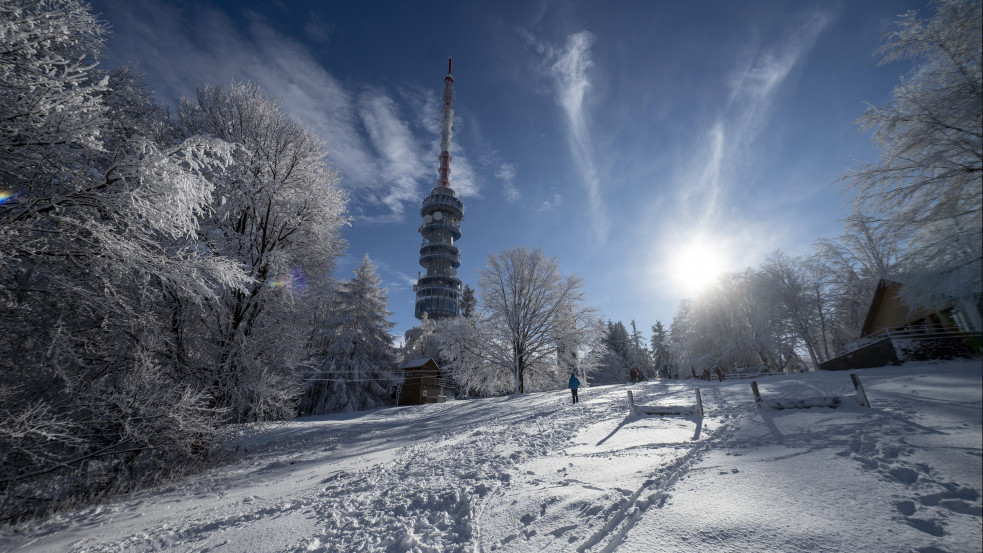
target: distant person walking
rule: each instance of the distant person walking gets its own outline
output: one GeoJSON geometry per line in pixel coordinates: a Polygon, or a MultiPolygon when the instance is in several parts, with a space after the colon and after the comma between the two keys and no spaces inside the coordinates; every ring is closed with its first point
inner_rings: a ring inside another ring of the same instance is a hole
{"type": "Polygon", "coordinates": [[[572,401],[574,404],[578,402],[578,389],[580,385],[580,381],[577,378],[573,372],[572,372],[570,376],[569,383],[569,387],[572,393],[572,401]]]}

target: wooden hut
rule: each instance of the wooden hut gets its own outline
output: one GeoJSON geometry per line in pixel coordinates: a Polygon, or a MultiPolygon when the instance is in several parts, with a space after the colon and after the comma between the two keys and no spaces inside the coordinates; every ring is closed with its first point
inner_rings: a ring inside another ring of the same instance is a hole
{"type": "Polygon", "coordinates": [[[431,358],[423,358],[405,361],[399,368],[403,375],[403,382],[399,394],[398,405],[415,405],[427,403],[436,403],[446,401],[447,395],[452,393],[452,388],[447,379],[443,378],[436,362],[431,358]]]}

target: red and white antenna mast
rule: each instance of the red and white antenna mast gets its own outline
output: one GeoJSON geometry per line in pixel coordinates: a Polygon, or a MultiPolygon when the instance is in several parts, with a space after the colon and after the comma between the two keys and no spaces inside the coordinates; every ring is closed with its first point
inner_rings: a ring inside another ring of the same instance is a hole
{"type": "Polygon", "coordinates": [[[439,161],[439,174],[438,185],[444,187],[450,187],[449,177],[450,171],[449,163],[451,158],[450,154],[451,144],[453,112],[452,104],[454,99],[454,94],[452,70],[452,58],[448,58],[448,72],[444,79],[444,83],[442,97],[443,105],[441,109],[441,137],[439,161]]]}

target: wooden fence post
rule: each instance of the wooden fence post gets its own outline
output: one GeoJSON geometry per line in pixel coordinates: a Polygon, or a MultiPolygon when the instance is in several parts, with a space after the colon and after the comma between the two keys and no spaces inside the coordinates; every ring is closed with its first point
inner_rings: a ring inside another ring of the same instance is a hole
{"type": "Polygon", "coordinates": [[[703,402],[702,404],[701,392],[699,388],[695,388],[698,413],[700,416],[704,416],[703,402]]]}
{"type": "Polygon", "coordinates": [[[857,395],[857,400],[861,407],[870,407],[869,401],[861,384],[858,376],[854,373],[850,373],[851,379],[856,391],[857,395]]]}
{"type": "Polygon", "coordinates": [[[752,381],[750,384],[753,394],[755,402],[756,408],[760,409],[761,405],[761,398],[758,387],[756,381],[752,381]]]}

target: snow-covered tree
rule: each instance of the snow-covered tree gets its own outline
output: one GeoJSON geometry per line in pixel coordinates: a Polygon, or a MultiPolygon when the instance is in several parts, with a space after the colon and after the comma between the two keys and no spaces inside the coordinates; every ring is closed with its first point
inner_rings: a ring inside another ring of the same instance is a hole
{"type": "Polygon", "coordinates": [[[783,310],[785,316],[800,338],[815,368],[829,357],[825,347],[825,337],[820,330],[822,326],[821,303],[817,304],[804,264],[799,259],[790,257],[779,250],[768,256],[762,270],[761,277],[767,279],[769,287],[774,293],[783,310]]]}
{"type": "Polygon", "coordinates": [[[69,0],[4,2],[0,3],[0,174],[4,196],[0,206],[0,397],[0,452],[0,520],[45,511],[60,503],[99,497],[151,481],[184,468],[206,452],[221,413],[207,404],[207,396],[188,382],[168,354],[166,309],[163,290],[192,302],[214,298],[217,290],[242,286],[247,281],[238,266],[208,252],[200,242],[200,223],[215,189],[206,174],[230,162],[229,147],[214,138],[160,139],[169,122],[136,77],[124,71],[105,73],[94,68],[105,29],[83,4],[69,0]]]}
{"type": "Polygon", "coordinates": [[[435,334],[436,326],[436,321],[430,320],[428,315],[425,311],[420,321],[420,324],[408,330],[404,334],[404,344],[400,353],[403,360],[410,360],[424,358],[435,358],[439,356],[439,336],[435,334]]]}
{"type": "MultiPolygon", "coordinates": [[[[90,11],[84,3],[73,0],[5,0],[0,6],[0,79],[3,84],[0,105],[0,119],[4,126],[0,139],[0,147],[5,151],[3,172],[10,176],[24,176],[12,171],[14,163],[33,158],[28,154],[40,147],[73,145],[77,147],[101,150],[100,130],[106,119],[101,93],[106,90],[107,78],[93,79],[92,71],[96,64],[96,58],[103,46],[106,28],[90,11]]],[[[44,181],[33,183],[42,187],[44,181]]]]}
{"type": "Polygon", "coordinates": [[[621,321],[613,322],[609,320],[606,324],[602,337],[605,352],[601,359],[600,366],[595,377],[595,382],[605,384],[622,383],[628,380],[628,372],[632,365],[631,338],[624,325],[621,321]]]}
{"type": "Polygon", "coordinates": [[[669,336],[672,376],[679,378],[688,378],[694,375],[691,360],[693,356],[692,343],[694,336],[693,305],[691,299],[683,299],[680,303],[670,326],[669,336]]]}
{"type": "Polygon", "coordinates": [[[824,301],[828,301],[832,310],[830,335],[831,347],[836,351],[859,338],[864,320],[878,282],[882,278],[893,276],[899,272],[903,247],[910,233],[867,215],[856,212],[843,219],[843,233],[838,238],[817,240],[817,248],[810,262],[817,267],[816,271],[824,276],[816,278],[825,282],[823,289],[824,301]]]}
{"type": "Polygon", "coordinates": [[[485,344],[498,338],[497,333],[492,330],[486,320],[480,316],[441,319],[437,322],[435,332],[439,335],[440,355],[443,362],[442,367],[458,387],[459,393],[482,397],[502,395],[514,390],[514,383],[511,367],[507,367],[502,363],[494,363],[489,360],[489,352],[485,344]]]}
{"type": "Polygon", "coordinates": [[[203,226],[207,248],[214,254],[237,261],[244,267],[250,280],[245,286],[224,291],[216,300],[206,303],[207,315],[189,323],[182,332],[184,349],[197,351],[195,373],[210,390],[217,405],[228,408],[235,420],[259,420],[289,416],[295,410],[299,370],[308,364],[313,331],[321,325],[333,284],[328,276],[345,244],[339,236],[340,228],[347,223],[345,195],[335,186],[338,176],[325,159],[324,143],[310,130],[284,113],[279,103],[263,95],[255,85],[234,83],[227,89],[208,86],[199,89],[195,100],[184,100],[179,111],[182,131],[186,136],[212,136],[232,145],[232,164],[208,175],[216,185],[209,216],[203,226]]]}
{"type": "Polygon", "coordinates": [[[548,389],[562,384],[567,375],[561,374],[557,364],[557,344],[583,343],[583,335],[595,319],[594,310],[582,304],[581,280],[575,274],[564,278],[560,273],[555,258],[547,258],[541,249],[531,250],[525,247],[518,247],[494,255],[490,253],[487,267],[481,271],[480,293],[485,312],[481,345],[481,356],[490,364],[498,366],[510,372],[513,379],[513,392],[522,393],[528,388],[548,389]]]}
{"type": "Polygon", "coordinates": [[[477,300],[474,289],[467,284],[463,287],[461,302],[461,314],[465,317],[472,317],[476,313],[477,307],[477,300]]]}
{"type": "Polygon", "coordinates": [[[632,330],[630,344],[631,348],[630,353],[630,366],[645,377],[653,377],[652,360],[651,353],[646,346],[646,342],[641,332],[637,327],[635,320],[631,320],[631,326],[632,330]]]}
{"type": "Polygon", "coordinates": [[[894,90],[892,99],[886,106],[870,107],[860,121],[862,129],[872,131],[874,139],[881,148],[880,159],[849,172],[845,178],[852,181],[859,193],[857,201],[862,211],[887,219],[892,229],[913,230],[915,235],[905,250],[906,296],[912,304],[927,304],[943,298],[965,298],[980,294],[983,284],[983,144],[983,75],[981,53],[983,11],[980,0],[937,0],[932,18],[922,19],[913,11],[902,16],[897,29],[887,35],[880,51],[884,54],[883,63],[907,59],[915,60],[914,68],[894,90]]]}
{"type": "Polygon", "coordinates": [[[652,335],[650,339],[653,364],[657,376],[662,377],[670,377],[669,369],[671,362],[669,347],[669,336],[661,321],[657,321],[652,327],[652,335]]]}
{"type": "Polygon", "coordinates": [[[670,331],[670,355],[675,373],[684,377],[740,368],[764,366],[773,371],[784,371],[797,366],[802,341],[789,311],[780,300],[779,283],[769,272],[749,270],[723,275],[716,284],[694,299],[682,301],[670,331]]]}
{"type": "Polygon", "coordinates": [[[318,354],[316,369],[307,380],[299,408],[300,415],[320,414],[335,411],[355,411],[384,405],[392,402],[394,387],[397,383],[395,353],[389,331],[395,324],[388,320],[391,315],[387,307],[388,299],[373,264],[366,253],[352,279],[342,284],[333,303],[331,316],[326,320],[318,354]]]}

